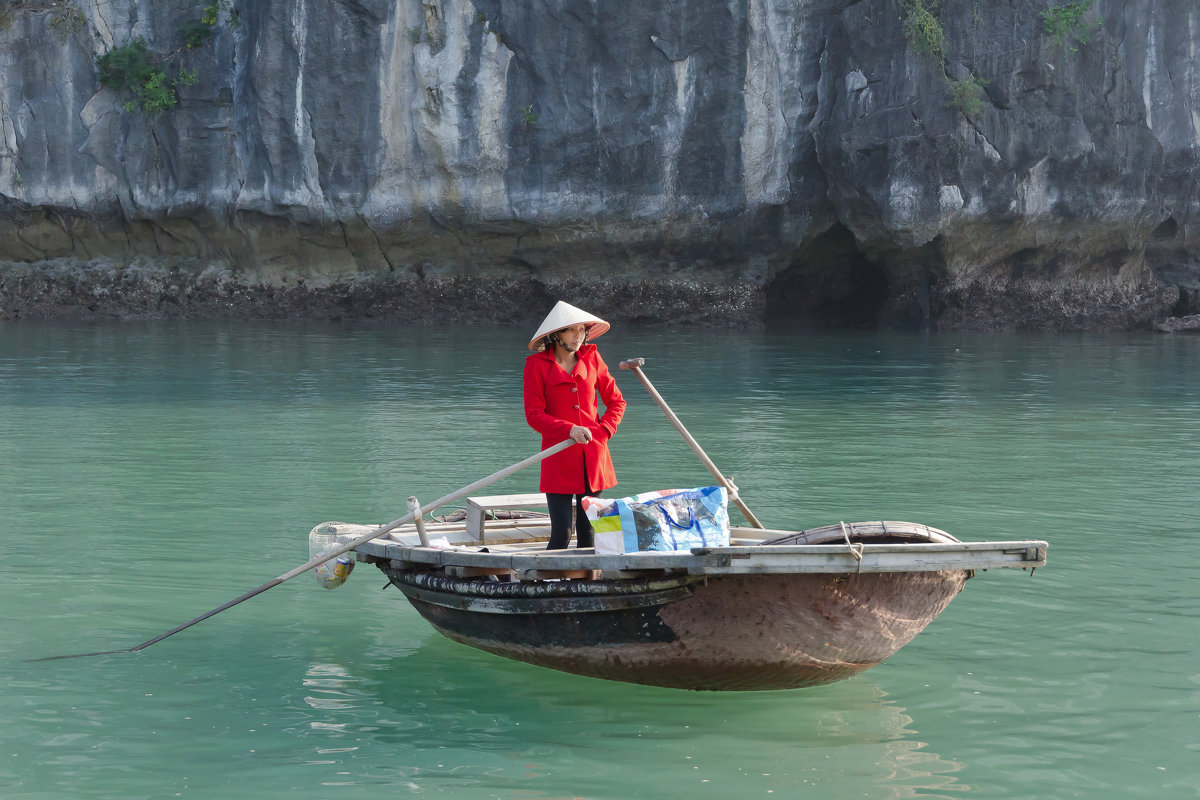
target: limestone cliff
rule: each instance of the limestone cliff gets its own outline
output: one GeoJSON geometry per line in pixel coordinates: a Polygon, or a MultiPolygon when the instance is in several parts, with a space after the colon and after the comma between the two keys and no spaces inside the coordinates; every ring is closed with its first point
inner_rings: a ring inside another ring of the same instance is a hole
{"type": "Polygon", "coordinates": [[[0,13],[0,318],[52,316],[282,316],[527,319],[561,296],[610,317],[743,325],[929,325],[945,328],[1145,329],[1162,316],[1200,312],[1196,181],[1200,157],[1200,7],[1192,0],[1101,0],[1056,6],[1054,0],[923,0],[675,0],[658,3],[608,3],[598,0],[106,0],[16,0],[0,13]],[[139,42],[160,83],[101,84],[98,59],[139,42]]]}

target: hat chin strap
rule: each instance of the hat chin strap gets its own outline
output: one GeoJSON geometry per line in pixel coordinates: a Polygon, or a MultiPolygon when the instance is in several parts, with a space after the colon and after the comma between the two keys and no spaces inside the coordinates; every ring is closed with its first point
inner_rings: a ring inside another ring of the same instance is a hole
{"type": "Polygon", "coordinates": [[[573,348],[569,345],[560,337],[559,337],[557,332],[553,332],[547,336],[547,337],[551,344],[560,346],[570,353],[576,353],[584,345],[588,344],[588,337],[586,333],[584,338],[579,347],[573,348]]]}

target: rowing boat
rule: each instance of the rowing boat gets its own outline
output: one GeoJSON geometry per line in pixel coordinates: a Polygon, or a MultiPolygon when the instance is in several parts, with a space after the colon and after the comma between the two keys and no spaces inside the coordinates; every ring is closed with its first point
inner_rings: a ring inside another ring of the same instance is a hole
{"type": "MultiPolygon", "coordinates": [[[[376,565],[434,628],[452,640],[510,659],[590,677],[691,690],[757,690],[807,687],[845,679],[881,662],[916,637],[950,602],[977,571],[1001,568],[1034,569],[1046,563],[1046,541],[963,542],[936,528],[900,521],[840,523],[801,531],[731,527],[729,546],[599,555],[593,549],[545,550],[549,524],[543,517],[489,521],[485,527],[478,517],[461,521],[398,526],[356,547],[356,560],[376,565]]],[[[327,536],[362,538],[371,527],[328,521],[313,530],[327,536]]],[[[487,507],[482,500],[472,499],[469,507],[487,507]]]]}
{"type": "MultiPolygon", "coordinates": [[[[692,690],[757,690],[798,688],[839,681],[880,663],[909,642],[941,612],[979,569],[1010,568],[1033,570],[1046,563],[1046,541],[962,542],[942,530],[907,522],[839,523],[802,531],[767,530],[647,378],[642,357],[621,362],[620,369],[631,370],[752,527],[730,527],[727,543],[681,550],[647,550],[638,543],[633,552],[597,553],[594,548],[547,551],[549,524],[547,518],[485,522],[497,512],[541,504],[544,495],[468,497],[464,520],[425,524],[423,514],[575,444],[569,439],[423,508],[410,496],[410,515],[378,527],[323,522],[310,533],[310,551],[332,555],[354,549],[358,560],[375,564],[433,627],[454,641],[531,664],[597,678],[692,690]]],[[[319,554],[306,567],[323,562],[319,554]]]]}

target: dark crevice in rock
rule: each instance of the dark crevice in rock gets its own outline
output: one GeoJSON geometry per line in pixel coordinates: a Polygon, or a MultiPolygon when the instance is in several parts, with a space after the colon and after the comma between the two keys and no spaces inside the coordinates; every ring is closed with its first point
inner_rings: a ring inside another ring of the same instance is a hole
{"type": "Polygon", "coordinates": [[[1179,292],[1179,297],[1171,312],[1171,316],[1178,317],[1193,315],[1200,313],[1200,289],[1195,288],[1177,287],[1179,292]]]}
{"type": "Polygon", "coordinates": [[[883,266],[868,259],[859,249],[852,232],[838,223],[796,253],[789,266],[777,275],[765,288],[766,302],[765,323],[770,328],[839,328],[862,329],[877,327],[877,313],[887,298],[887,279],[883,266]]]}
{"type": "Polygon", "coordinates": [[[1155,228],[1151,235],[1152,239],[1160,241],[1167,241],[1175,238],[1178,232],[1179,228],[1177,221],[1173,217],[1169,217],[1155,228]]]}

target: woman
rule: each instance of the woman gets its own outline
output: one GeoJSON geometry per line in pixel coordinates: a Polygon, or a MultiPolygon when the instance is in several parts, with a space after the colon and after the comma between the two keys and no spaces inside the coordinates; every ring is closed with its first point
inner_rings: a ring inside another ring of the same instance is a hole
{"type": "Polygon", "coordinates": [[[592,341],[610,329],[609,323],[560,300],[546,317],[527,347],[535,353],[527,358],[524,370],[524,406],[528,425],[541,434],[543,450],[569,437],[578,444],[541,461],[540,491],[546,493],[552,531],[547,549],[566,549],[570,540],[573,505],[579,510],[575,515],[578,547],[593,547],[593,531],[580,503],[585,495],[596,496],[617,483],[606,441],[616,432],[627,404],[592,341]],[[598,417],[597,394],[604,405],[604,414],[598,417]]]}

